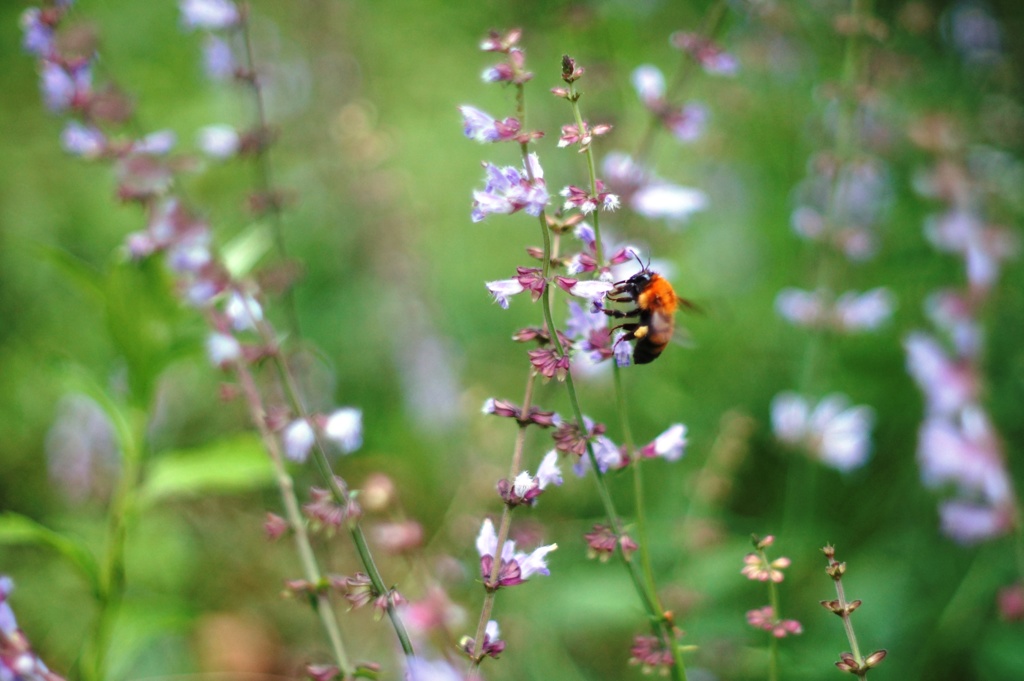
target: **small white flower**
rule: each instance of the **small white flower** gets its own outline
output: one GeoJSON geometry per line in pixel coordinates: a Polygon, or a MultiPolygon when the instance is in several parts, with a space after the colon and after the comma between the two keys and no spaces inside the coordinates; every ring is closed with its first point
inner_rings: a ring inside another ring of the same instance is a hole
{"type": "Polygon", "coordinates": [[[362,414],[360,409],[348,407],[337,410],[328,416],[323,427],[325,437],[337,445],[344,454],[352,453],[362,445],[362,414]]]}
{"type": "Polygon", "coordinates": [[[262,307],[251,295],[243,295],[234,290],[225,305],[225,314],[231,322],[234,329],[240,331],[255,329],[257,324],[263,319],[262,307]]]}
{"type": "Polygon", "coordinates": [[[237,8],[234,3],[229,0],[181,0],[179,5],[184,25],[188,28],[196,28],[210,30],[216,30],[230,27],[238,23],[240,16],[237,8]]]}
{"type": "Polygon", "coordinates": [[[687,442],[686,435],[687,430],[685,425],[681,424],[674,424],[655,439],[653,448],[656,456],[659,456],[668,461],[678,461],[683,455],[685,446],[687,442]]]}
{"type": "Polygon", "coordinates": [[[210,361],[214,366],[222,367],[241,358],[241,346],[238,340],[231,335],[220,333],[213,333],[207,338],[206,345],[207,355],[210,361]]]}
{"type": "Polygon", "coordinates": [[[597,280],[581,280],[574,284],[569,291],[571,295],[587,299],[595,303],[603,300],[608,293],[614,289],[613,283],[597,280]]]}
{"type": "Polygon", "coordinates": [[[636,68],[631,75],[631,82],[640,98],[647,106],[652,106],[658,103],[663,99],[666,85],[664,75],[658,67],[649,64],[645,64],[636,68]]]}
{"type": "Polygon", "coordinates": [[[667,183],[652,184],[640,188],[632,195],[631,204],[634,210],[644,216],[653,219],[663,218],[677,220],[685,220],[693,214],[706,208],[708,203],[707,196],[699,190],[667,183]]]}
{"type": "Polygon", "coordinates": [[[526,580],[534,574],[550,575],[546,562],[546,557],[548,553],[557,549],[557,543],[545,546],[539,547],[529,554],[526,554],[522,552],[515,554],[515,559],[520,568],[522,580],[526,580]]]}
{"type": "Polygon", "coordinates": [[[836,324],[840,329],[847,331],[863,331],[877,329],[889,319],[895,307],[895,300],[893,295],[887,288],[879,287],[858,295],[854,292],[848,292],[841,295],[835,303],[834,315],[836,324]]]}
{"type": "Polygon", "coordinates": [[[540,488],[545,489],[550,483],[559,486],[563,484],[563,480],[561,471],[558,465],[558,454],[556,450],[552,449],[546,454],[539,467],[537,473],[540,488]]]}
{"type": "Polygon", "coordinates": [[[211,125],[200,129],[198,136],[198,145],[203,152],[211,157],[224,160],[233,156],[239,151],[241,139],[238,131],[229,125],[211,125]]]}
{"type": "Polygon", "coordinates": [[[806,400],[794,392],[785,392],[777,395],[773,400],[771,406],[771,417],[774,434],[781,441],[789,445],[796,445],[806,437],[809,408],[806,400]]]}
{"type": "Polygon", "coordinates": [[[516,496],[522,497],[534,487],[535,483],[534,477],[530,475],[528,471],[523,471],[516,476],[513,482],[513,491],[516,496]]]}
{"type": "Polygon", "coordinates": [[[315,433],[307,419],[297,419],[286,427],[282,435],[282,440],[286,457],[291,460],[300,463],[306,460],[315,441],[315,433]]]}
{"type": "Polygon", "coordinates": [[[176,142],[176,136],[174,132],[169,130],[162,130],[151,133],[140,140],[134,145],[134,150],[138,152],[156,155],[163,155],[168,153],[174,146],[176,142]]]}

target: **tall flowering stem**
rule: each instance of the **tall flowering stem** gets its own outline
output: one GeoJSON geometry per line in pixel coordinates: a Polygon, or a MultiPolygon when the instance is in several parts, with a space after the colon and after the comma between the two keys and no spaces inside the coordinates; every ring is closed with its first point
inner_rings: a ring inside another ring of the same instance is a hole
{"type": "MultiPolygon", "coordinates": [[[[636,457],[626,404],[626,399],[619,363],[612,362],[617,407],[626,455],[632,465],[635,505],[637,544],[640,557],[640,568],[620,551],[634,582],[637,592],[648,611],[655,634],[671,652],[673,663],[669,668],[673,679],[686,679],[686,673],[676,636],[675,626],[660,602],[651,564],[644,499],[644,488],[641,467],[642,457],[636,457]]],[[[583,75],[583,68],[577,66],[572,58],[565,54],[562,63],[562,75],[567,87],[555,92],[563,95],[571,106],[582,153],[586,157],[590,194],[595,199],[601,195],[603,187],[597,177],[595,155],[588,139],[589,135],[600,134],[601,127],[595,126],[592,133],[583,117],[579,103],[581,96],[575,83],[583,75]]],[[[612,530],[620,541],[623,533],[621,521],[591,444],[588,439],[587,453],[612,530]]],[[[600,210],[595,209],[589,215],[594,232],[595,257],[600,271],[607,267],[600,230],[600,210]]],[[[565,384],[580,432],[587,432],[571,371],[567,374],[565,384]]],[[[553,329],[549,305],[545,305],[548,327],[553,329]]],[[[547,232],[546,217],[542,222],[543,231],[547,232]]]]}
{"type": "MultiPolygon", "coordinates": [[[[353,512],[347,520],[347,529],[376,595],[384,599],[387,614],[405,655],[412,656],[415,652],[402,619],[396,606],[394,590],[387,586],[374,559],[357,514],[353,512]]],[[[298,420],[311,421],[312,416],[301,397],[300,391],[283,355],[277,348],[277,343],[273,330],[267,322],[261,320],[256,326],[266,346],[271,349],[271,357],[287,400],[298,420]]],[[[342,484],[334,473],[327,455],[322,433],[315,430],[312,451],[313,461],[334,502],[344,509],[352,508],[353,500],[350,493],[342,484]]]]}
{"type": "Polygon", "coordinates": [[[778,643],[781,638],[802,633],[802,626],[798,621],[781,619],[780,614],[778,586],[784,579],[783,570],[790,565],[790,560],[784,556],[770,561],[766,551],[774,542],[774,537],[770,535],[763,538],[753,535],[752,540],[755,552],[747,555],[744,560],[745,565],[740,572],[750,579],[767,584],[769,596],[769,605],[758,609],[748,611],[746,615],[748,623],[756,628],[770,633],[768,681],[775,681],[779,678],[778,643]]]}
{"type": "Polygon", "coordinates": [[[881,663],[888,653],[883,648],[864,657],[861,652],[850,616],[861,604],[861,600],[847,601],[842,583],[842,578],[846,570],[846,564],[835,560],[835,549],[829,544],[821,549],[828,562],[826,572],[835,584],[837,598],[830,601],[821,601],[822,606],[842,619],[845,632],[852,651],[842,653],[836,667],[843,671],[848,672],[863,679],[867,679],[867,672],[881,663]]]}
{"type": "MultiPolygon", "coordinates": [[[[184,303],[203,312],[212,329],[207,348],[214,364],[226,368],[234,367],[247,399],[253,421],[274,464],[278,484],[306,578],[316,592],[312,600],[328,636],[340,673],[347,679],[356,673],[341,643],[338,625],[304,528],[291,478],[282,466],[281,446],[248,368],[269,355],[278,369],[282,391],[291,399],[293,411],[309,422],[311,417],[303,406],[294,380],[277,345],[275,334],[254,297],[254,285],[235,280],[211,246],[212,238],[209,225],[186,209],[176,186],[179,166],[165,158],[174,144],[173,135],[161,131],[137,140],[124,132],[134,121],[127,99],[92,109],[91,60],[72,66],[57,51],[57,44],[51,41],[32,50],[42,61],[45,72],[58,75],[45,82],[44,93],[52,110],[80,117],[86,122],[70,120],[61,139],[66,150],[85,159],[110,161],[120,170],[119,197],[143,207],[147,220],[146,228],[127,237],[127,250],[135,259],[163,255],[184,303]],[[260,345],[244,345],[238,336],[255,329],[261,337],[260,345]]],[[[141,413],[124,416],[118,407],[106,405],[117,430],[124,457],[123,471],[110,511],[106,555],[96,596],[100,610],[92,638],[86,644],[81,663],[81,676],[90,681],[101,681],[107,677],[107,650],[124,589],[124,549],[127,533],[135,516],[137,489],[141,473],[145,420],[141,413]]],[[[185,26],[213,31],[236,30],[241,14],[231,1],[227,0],[213,5],[186,1],[181,5],[185,26]]],[[[410,656],[413,649],[357,522],[350,520],[349,532],[378,595],[387,599],[387,609],[403,649],[410,656]]],[[[338,503],[349,509],[351,498],[332,473],[318,435],[313,457],[338,503]]],[[[65,5],[51,15],[51,30],[64,18],[65,5]]],[[[261,115],[261,138],[265,129],[265,116],[261,115]]],[[[264,183],[270,192],[269,172],[264,183]]],[[[248,45],[251,67],[251,41],[248,45]]]]}
{"type": "MultiPolygon", "coordinates": [[[[255,156],[257,189],[258,193],[256,204],[263,206],[270,216],[274,240],[279,256],[284,263],[287,259],[287,254],[281,210],[282,198],[274,187],[272,165],[269,151],[270,125],[266,110],[265,93],[258,73],[252,36],[250,7],[247,3],[242,5],[240,13],[239,28],[243,40],[246,63],[243,79],[251,88],[257,119],[257,136],[262,142],[256,145],[255,156]]],[[[300,325],[295,303],[293,282],[289,281],[284,291],[284,302],[289,324],[293,333],[300,336],[300,325]]]]}
{"type": "MultiPolygon", "coordinates": [[[[305,579],[312,584],[320,585],[322,577],[317,560],[311,545],[306,527],[295,492],[293,480],[286,468],[280,445],[276,436],[269,428],[266,419],[266,412],[261,395],[249,367],[242,361],[234,361],[231,367],[241,386],[250,412],[250,417],[256,425],[271,461],[289,525],[303,569],[305,579]]],[[[327,595],[323,590],[318,589],[312,599],[313,605],[327,635],[342,678],[349,678],[353,669],[341,637],[339,625],[327,595]]]]}

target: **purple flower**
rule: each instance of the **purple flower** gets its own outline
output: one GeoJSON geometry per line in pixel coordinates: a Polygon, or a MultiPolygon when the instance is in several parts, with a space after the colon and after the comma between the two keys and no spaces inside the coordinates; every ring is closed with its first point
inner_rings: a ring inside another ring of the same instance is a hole
{"type": "Polygon", "coordinates": [[[545,559],[547,554],[558,548],[556,544],[539,547],[529,554],[515,551],[515,543],[507,539],[501,549],[500,559],[501,563],[497,583],[490,583],[490,575],[497,552],[497,536],[492,521],[485,518],[476,541],[476,547],[481,559],[481,571],[486,585],[492,589],[520,584],[534,574],[550,575],[545,559]]]}
{"type": "Polygon", "coordinates": [[[481,143],[489,143],[514,139],[518,134],[521,126],[517,119],[510,117],[502,121],[498,121],[484,112],[468,105],[458,107],[463,118],[464,132],[466,137],[481,143]]]}
{"type": "Polygon", "coordinates": [[[590,214],[599,207],[607,211],[614,211],[620,206],[620,200],[617,195],[604,191],[604,183],[600,179],[595,182],[597,195],[592,195],[586,190],[571,184],[560,191],[560,195],[566,198],[563,209],[568,210],[576,208],[584,215],[590,214]]]}
{"type": "MultiPolygon", "coordinates": [[[[624,467],[627,462],[620,447],[605,435],[598,435],[591,440],[591,445],[599,470],[603,473],[624,467]]],[[[590,468],[591,464],[589,455],[584,455],[574,464],[573,471],[579,477],[583,477],[590,468]]]]}
{"type": "Polygon", "coordinates": [[[1015,513],[1013,505],[989,506],[965,501],[951,500],[942,503],[939,508],[942,529],[945,534],[962,544],[970,545],[1005,535],[1013,529],[1015,513]]]}
{"type": "Polygon", "coordinates": [[[631,81],[640,98],[648,108],[659,108],[664,105],[664,98],[666,85],[664,75],[658,67],[647,63],[636,68],[631,75],[631,81]]]}
{"type": "Polygon", "coordinates": [[[717,75],[734,76],[738,70],[738,60],[710,39],[695,33],[677,32],[671,35],[670,41],[673,46],[689,53],[702,67],[707,73],[717,75]]]}
{"type": "Polygon", "coordinates": [[[524,288],[517,278],[502,280],[487,282],[486,286],[496,302],[504,309],[509,309],[509,299],[513,296],[523,292],[524,288]]]}
{"type": "Polygon", "coordinates": [[[33,652],[26,636],[20,631],[13,611],[8,602],[9,597],[13,589],[13,581],[8,577],[0,575],[0,679],[7,681],[63,681],[62,677],[49,671],[47,667],[33,652]]]}
{"type": "Polygon", "coordinates": [[[161,130],[149,134],[134,143],[132,148],[134,152],[156,155],[164,155],[170,152],[176,142],[176,136],[174,132],[169,130],[161,130]]]}
{"type": "Polygon", "coordinates": [[[908,371],[925,394],[928,411],[933,414],[948,415],[958,412],[969,404],[975,402],[980,392],[980,380],[973,364],[962,359],[958,360],[951,359],[935,338],[920,332],[911,333],[903,342],[907,353],[907,363],[908,371]]]}
{"type": "Polygon", "coordinates": [[[90,65],[86,60],[74,65],[67,66],[45,59],[42,63],[42,70],[40,84],[46,106],[55,113],[61,113],[74,106],[80,106],[91,93],[92,83],[92,73],[90,65]]]}
{"type": "Polygon", "coordinates": [[[217,30],[232,27],[240,21],[240,15],[236,6],[231,0],[180,0],[179,7],[181,12],[183,25],[189,29],[217,30]]]}
{"type": "Polygon", "coordinates": [[[671,133],[681,142],[694,142],[703,135],[709,116],[708,108],[702,104],[696,103],[690,103],[676,109],[667,111],[662,116],[663,121],[671,133]]]}
{"type": "Polygon", "coordinates": [[[959,419],[953,420],[937,416],[929,417],[922,426],[918,446],[918,456],[923,482],[928,487],[937,488],[952,484],[956,486],[960,494],[983,499],[990,503],[1008,503],[1013,499],[1012,485],[1006,472],[1003,451],[989,418],[977,407],[964,410],[959,419]]]}
{"type": "Polygon", "coordinates": [[[870,433],[874,420],[874,414],[870,407],[862,406],[848,407],[848,401],[843,395],[835,394],[825,397],[812,409],[807,400],[794,393],[785,392],[776,396],[772,403],[771,410],[773,429],[777,438],[786,444],[803,448],[823,463],[843,472],[862,466],[866,461],[870,451],[870,433]]]}
{"type": "Polygon", "coordinates": [[[811,328],[829,328],[842,332],[858,332],[877,329],[891,316],[895,304],[893,296],[887,288],[881,287],[860,294],[851,291],[844,293],[832,303],[830,294],[822,289],[812,292],[791,288],[782,289],[776,297],[775,306],[780,316],[795,325],[811,328]]]}
{"type": "Polygon", "coordinates": [[[835,324],[840,330],[852,332],[871,330],[875,330],[887,321],[892,314],[895,304],[894,295],[884,287],[879,287],[860,294],[851,291],[843,294],[836,300],[835,307],[833,314],[835,324]]]}
{"type": "Polygon", "coordinates": [[[446,660],[428,660],[421,657],[411,656],[405,658],[407,667],[405,681],[464,681],[466,677],[446,660]]]}
{"type": "Polygon", "coordinates": [[[72,119],[66,125],[61,134],[61,142],[64,149],[69,153],[86,159],[93,160],[101,156],[107,149],[107,137],[96,127],[84,125],[72,119]]]}
{"type": "Polygon", "coordinates": [[[203,47],[203,62],[204,70],[209,77],[215,80],[227,80],[233,78],[237,70],[237,65],[233,51],[229,42],[220,36],[213,34],[208,34],[204,40],[203,47]]]}
{"type": "Polygon", "coordinates": [[[53,26],[47,21],[41,9],[31,6],[22,12],[19,23],[23,31],[23,49],[33,55],[44,58],[50,55],[53,49],[53,41],[54,33],[53,26]]]}
{"type": "Polygon", "coordinates": [[[532,182],[526,171],[511,167],[500,168],[485,162],[486,182],[484,190],[473,191],[474,200],[472,215],[473,222],[480,222],[489,214],[511,214],[521,210],[534,217],[539,216],[548,203],[549,197],[543,178],[543,173],[535,154],[530,154],[529,158],[530,168],[534,178],[532,182]]]}

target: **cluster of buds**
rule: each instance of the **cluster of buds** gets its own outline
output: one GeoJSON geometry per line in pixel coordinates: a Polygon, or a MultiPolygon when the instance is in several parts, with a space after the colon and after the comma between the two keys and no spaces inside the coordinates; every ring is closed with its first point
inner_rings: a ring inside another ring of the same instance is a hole
{"type": "Polygon", "coordinates": [[[643,674],[649,674],[657,671],[663,675],[667,675],[670,669],[675,663],[673,653],[661,638],[649,635],[636,635],[633,640],[633,644],[630,651],[631,655],[629,661],[630,665],[639,665],[643,674]]]}
{"type": "MultiPolygon", "coordinates": [[[[768,583],[771,603],[778,603],[776,585],[784,580],[783,570],[791,565],[791,560],[783,556],[770,561],[767,555],[767,549],[773,545],[775,538],[771,534],[764,537],[753,535],[751,539],[756,552],[746,554],[741,574],[752,580],[768,583]]],[[[746,620],[750,626],[769,633],[776,638],[783,638],[790,635],[797,635],[803,632],[802,626],[799,621],[791,619],[781,619],[775,605],[767,605],[760,608],[751,610],[746,613],[746,620]]]]}
{"type": "Polygon", "coordinates": [[[827,545],[821,549],[827,560],[826,574],[834,581],[838,598],[831,600],[824,600],[820,602],[823,607],[843,619],[845,629],[849,637],[849,641],[854,652],[842,652],[839,661],[835,663],[837,668],[863,678],[871,668],[878,666],[887,655],[887,651],[883,649],[874,652],[866,656],[861,655],[853,630],[850,615],[862,604],[860,600],[847,602],[842,584],[842,578],[846,571],[846,563],[835,561],[835,549],[831,545],[827,545]]]}
{"type": "Polygon", "coordinates": [[[328,536],[333,535],[342,526],[358,520],[362,515],[362,511],[353,494],[349,494],[346,490],[344,481],[335,475],[335,484],[343,493],[344,502],[340,502],[335,498],[335,493],[331,490],[315,487],[310,488],[310,495],[311,501],[303,505],[303,511],[309,520],[311,529],[315,531],[323,530],[328,536]]]}
{"type": "Polygon", "coordinates": [[[744,566],[740,572],[750,580],[765,582],[781,583],[784,579],[784,575],[782,571],[791,565],[790,559],[782,557],[769,561],[766,554],[765,550],[774,543],[774,535],[768,535],[762,538],[755,535],[751,538],[756,551],[747,554],[744,558],[744,566]]]}
{"type": "Polygon", "coordinates": [[[607,562],[618,548],[622,553],[624,558],[628,561],[633,553],[639,548],[635,541],[626,534],[616,534],[611,527],[603,524],[595,524],[592,531],[583,535],[588,548],[587,553],[588,558],[592,559],[596,558],[603,562],[607,562]]]}
{"type": "MultiPolygon", "coordinates": [[[[494,620],[489,620],[485,627],[483,639],[480,648],[479,659],[488,656],[496,659],[505,650],[506,644],[499,637],[500,634],[498,622],[494,620]]],[[[472,658],[477,650],[475,639],[469,636],[464,636],[459,642],[459,648],[468,656],[472,658]]]]}

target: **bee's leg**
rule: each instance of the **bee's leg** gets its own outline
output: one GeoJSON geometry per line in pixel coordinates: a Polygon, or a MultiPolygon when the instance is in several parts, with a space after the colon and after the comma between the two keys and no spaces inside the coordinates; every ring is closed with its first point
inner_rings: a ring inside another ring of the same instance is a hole
{"type": "Polygon", "coordinates": [[[626,311],[602,308],[602,311],[607,315],[618,319],[625,318],[636,317],[640,315],[640,309],[636,308],[632,310],[626,311]]]}
{"type": "Polygon", "coordinates": [[[624,323],[611,328],[610,333],[620,329],[624,331],[623,335],[615,342],[629,341],[644,337],[648,334],[649,326],[637,323],[624,323]]]}
{"type": "Polygon", "coordinates": [[[627,294],[610,294],[606,296],[606,300],[622,303],[623,302],[633,302],[633,298],[627,294]],[[615,297],[616,295],[620,295],[620,297],[615,297]]]}

